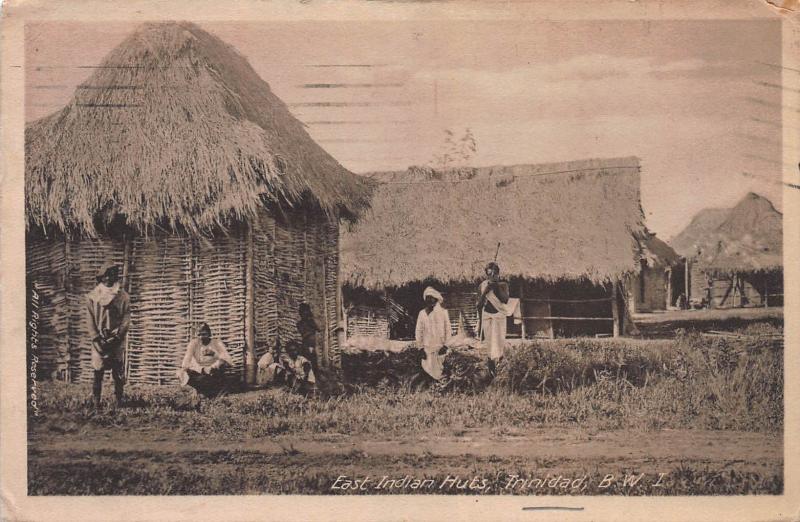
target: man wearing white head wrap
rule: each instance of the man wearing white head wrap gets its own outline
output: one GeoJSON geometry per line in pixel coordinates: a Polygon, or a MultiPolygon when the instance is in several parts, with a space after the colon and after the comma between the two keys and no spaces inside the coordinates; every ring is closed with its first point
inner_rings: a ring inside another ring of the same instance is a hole
{"type": "Polygon", "coordinates": [[[416,345],[424,351],[424,358],[422,362],[422,368],[432,378],[438,380],[442,377],[444,354],[446,350],[446,344],[451,335],[451,326],[448,312],[441,305],[443,299],[441,293],[432,287],[427,287],[422,294],[426,305],[419,313],[416,326],[416,345]]]}

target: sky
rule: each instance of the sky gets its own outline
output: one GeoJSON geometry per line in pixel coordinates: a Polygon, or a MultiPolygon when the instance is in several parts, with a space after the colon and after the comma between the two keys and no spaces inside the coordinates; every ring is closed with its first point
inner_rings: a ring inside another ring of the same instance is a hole
{"type": "MultiPolygon", "coordinates": [[[[781,211],[781,33],[780,20],[696,21],[463,21],[415,21],[236,22],[199,24],[239,50],[274,91],[306,125],[311,136],[344,166],[357,173],[431,164],[445,151],[445,130],[460,136],[470,129],[477,148],[465,162],[473,166],[551,162],[600,157],[638,156],[642,163],[642,204],[648,228],[666,240],[680,232],[701,208],[732,206],[751,190],[768,198],[781,211]]],[[[87,79],[95,65],[136,26],[125,23],[60,23],[29,24],[26,28],[26,120],[31,121],[53,112],[69,102],[77,85],[87,79]]]]}

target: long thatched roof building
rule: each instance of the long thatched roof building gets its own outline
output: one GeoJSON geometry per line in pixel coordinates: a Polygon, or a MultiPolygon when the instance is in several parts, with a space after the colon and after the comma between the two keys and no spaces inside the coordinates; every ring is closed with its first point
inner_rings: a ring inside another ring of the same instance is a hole
{"type": "Polygon", "coordinates": [[[338,219],[352,219],[369,204],[369,182],[347,171],[311,139],[305,128],[236,50],[192,23],[144,24],[115,48],[78,88],[69,104],[54,114],[27,125],[25,140],[28,280],[42,290],[49,323],[43,326],[43,345],[50,354],[42,364],[70,368],[73,378],[88,379],[89,342],[81,316],[84,296],[94,284],[93,273],[104,260],[120,263],[132,301],[132,325],[125,356],[130,379],[142,382],[167,382],[197,324],[207,321],[228,346],[238,366],[263,350],[277,338],[293,337],[298,303],[308,301],[324,328],[324,359],[335,363],[338,283],[338,219]]]}
{"type": "Polygon", "coordinates": [[[370,176],[378,182],[371,208],[361,221],[342,234],[342,257],[343,275],[352,287],[398,289],[416,282],[433,281],[447,289],[445,298],[448,309],[461,308],[466,316],[474,306],[473,298],[456,297],[456,287],[473,291],[486,263],[492,260],[500,242],[498,261],[504,277],[513,279],[512,293],[519,292],[547,306],[533,315],[554,319],[570,331],[580,320],[569,320],[566,316],[583,317],[589,325],[598,313],[607,321],[602,328],[611,331],[612,310],[610,304],[612,290],[629,274],[639,272],[639,260],[645,253],[642,240],[648,236],[640,203],[640,166],[637,158],[629,157],[548,164],[456,169],[441,171],[417,167],[404,172],[378,173],[370,176]],[[606,301],[601,310],[580,308],[579,300],[606,301]]]}
{"type": "Polygon", "coordinates": [[[550,164],[460,169],[445,172],[412,170],[406,178],[394,173],[372,176],[383,183],[376,190],[371,209],[360,223],[342,237],[343,274],[352,282],[365,287],[395,286],[432,277],[444,281],[471,281],[482,274],[483,266],[494,257],[497,243],[501,243],[498,260],[506,277],[536,278],[551,281],[566,279],[585,279],[597,283],[610,282],[636,269],[637,236],[645,233],[639,193],[639,162],[635,157],[550,164]]]}

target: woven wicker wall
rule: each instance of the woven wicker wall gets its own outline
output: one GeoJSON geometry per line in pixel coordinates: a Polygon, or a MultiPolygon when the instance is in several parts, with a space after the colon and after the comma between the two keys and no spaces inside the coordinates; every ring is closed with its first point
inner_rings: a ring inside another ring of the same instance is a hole
{"type": "Polygon", "coordinates": [[[40,373],[46,376],[57,370],[68,368],[70,356],[68,331],[69,327],[65,284],[67,269],[65,240],[61,239],[31,239],[26,243],[27,283],[29,288],[35,288],[38,295],[37,321],[39,336],[39,347],[38,352],[40,373]]]}
{"type": "Polygon", "coordinates": [[[277,268],[275,260],[275,245],[276,223],[274,218],[265,211],[261,211],[257,225],[256,223],[253,228],[254,256],[255,345],[256,357],[260,358],[265,352],[273,347],[278,334],[278,301],[277,268]]]}
{"type": "Polygon", "coordinates": [[[243,233],[231,231],[228,236],[217,236],[208,244],[203,244],[197,241],[193,241],[193,270],[191,290],[191,309],[190,313],[193,334],[203,322],[207,322],[211,328],[213,336],[223,341],[226,345],[235,369],[241,370],[244,362],[245,332],[244,324],[245,314],[245,263],[246,247],[243,233]]]}
{"type": "Polygon", "coordinates": [[[326,247],[324,223],[310,212],[306,217],[305,237],[306,259],[305,288],[305,300],[310,306],[318,326],[321,331],[317,336],[318,355],[321,362],[326,361],[325,346],[325,333],[326,329],[325,312],[325,261],[326,247]]]}
{"type": "Polygon", "coordinates": [[[338,221],[333,220],[329,221],[325,220],[322,225],[324,237],[320,239],[320,243],[325,245],[325,302],[327,334],[326,339],[326,345],[323,355],[326,363],[341,368],[341,352],[338,340],[337,330],[339,326],[340,317],[339,300],[339,227],[338,221]]]}
{"type": "MultiPolygon", "coordinates": [[[[234,231],[203,241],[169,235],[134,239],[129,245],[127,285],[131,296],[132,321],[126,352],[126,369],[129,381],[134,383],[171,384],[188,342],[202,322],[210,323],[214,336],[225,342],[237,370],[242,369],[245,341],[246,245],[244,231],[234,231]]],[[[299,303],[309,302],[322,331],[318,341],[324,361],[329,353],[331,362],[338,363],[337,328],[338,246],[338,225],[301,209],[288,214],[285,219],[274,219],[265,211],[253,228],[254,257],[255,341],[257,356],[261,356],[279,335],[283,342],[298,338],[297,326],[299,303]]],[[[54,240],[29,241],[27,249],[28,277],[40,285],[42,295],[40,315],[48,321],[39,323],[42,346],[40,367],[49,371],[55,369],[60,358],[69,361],[72,381],[86,382],[92,380],[90,339],[86,323],[86,295],[94,287],[96,271],[105,261],[124,266],[125,243],[109,239],[54,240]]]]}
{"type": "Polygon", "coordinates": [[[450,316],[452,332],[454,336],[458,331],[459,325],[459,320],[461,320],[466,334],[471,335],[475,335],[477,331],[478,314],[476,304],[478,298],[477,287],[474,285],[469,286],[465,285],[459,285],[446,288],[444,296],[444,306],[448,311],[450,316]]]}
{"type": "Polygon", "coordinates": [[[190,311],[191,243],[184,238],[170,236],[147,239],[138,238],[133,242],[130,283],[131,305],[131,326],[128,339],[127,360],[127,373],[130,382],[153,384],[175,383],[175,371],[190,336],[190,311]]]}
{"type": "Polygon", "coordinates": [[[321,363],[338,363],[338,343],[334,332],[338,325],[337,304],[338,276],[338,222],[328,220],[313,210],[299,209],[285,212],[276,219],[264,211],[254,227],[254,252],[256,352],[258,357],[279,338],[284,345],[290,340],[300,340],[296,325],[299,318],[298,307],[303,301],[308,303],[322,332],[318,336],[318,346],[321,356],[321,363]]]}
{"type": "Polygon", "coordinates": [[[357,305],[349,310],[347,316],[347,331],[348,337],[367,336],[382,338],[389,338],[390,333],[389,328],[388,314],[385,309],[361,305],[357,305]]]}
{"type": "Polygon", "coordinates": [[[305,299],[305,241],[304,232],[305,222],[302,214],[298,212],[287,212],[286,219],[277,219],[275,230],[274,260],[276,269],[276,279],[277,283],[276,298],[278,313],[277,331],[282,343],[299,338],[296,325],[299,318],[298,307],[305,299]]]}

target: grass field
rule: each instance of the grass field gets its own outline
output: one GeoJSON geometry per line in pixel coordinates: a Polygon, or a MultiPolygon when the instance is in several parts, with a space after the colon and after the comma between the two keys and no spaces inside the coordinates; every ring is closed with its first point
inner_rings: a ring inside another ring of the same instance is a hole
{"type": "Polygon", "coordinates": [[[699,335],[682,335],[672,340],[572,340],[525,344],[509,353],[492,384],[442,390],[411,391],[402,377],[398,386],[356,384],[337,396],[304,397],[278,389],[243,393],[202,401],[180,388],[128,386],[126,407],[93,409],[88,385],[40,384],[40,415],[29,419],[29,494],[212,494],[256,493],[363,494],[373,493],[474,494],[779,494],[783,487],[783,384],[782,347],[756,337],[709,339],[699,335]],[[333,489],[340,476],[363,480],[369,477],[366,490],[333,489]],[[382,476],[397,480],[388,487],[378,487],[382,476]]]}
{"type": "Polygon", "coordinates": [[[680,310],[641,314],[634,314],[633,318],[641,336],[648,338],[654,338],[673,337],[678,330],[697,331],[705,331],[714,330],[734,332],[744,332],[750,330],[783,331],[783,307],[755,307],[748,308],[685,310],[680,310]]]}

